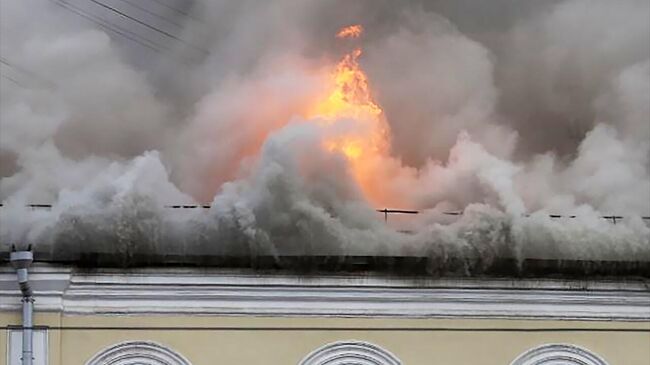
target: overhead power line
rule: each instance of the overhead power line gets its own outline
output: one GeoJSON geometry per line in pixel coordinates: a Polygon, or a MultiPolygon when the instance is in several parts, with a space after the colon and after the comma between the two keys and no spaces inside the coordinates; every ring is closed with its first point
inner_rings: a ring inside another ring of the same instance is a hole
{"type": "Polygon", "coordinates": [[[51,2],[72,12],[86,19],[102,28],[119,35],[129,40],[149,49],[159,53],[162,53],[168,50],[167,48],[143,37],[135,33],[116,25],[98,18],[63,0],[50,0],[51,2]]]}
{"type": "Polygon", "coordinates": [[[184,26],[183,25],[172,20],[168,18],[156,13],[129,0],[118,0],[129,5],[134,8],[139,10],[152,16],[160,19],[164,21],[177,27],[181,28],[184,26]]]}
{"type": "Polygon", "coordinates": [[[175,12],[179,14],[197,21],[202,21],[191,14],[185,11],[179,9],[175,7],[169,5],[163,1],[161,0],[150,0],[162,6],[175,12]]]}
{"type": "MultiPolygon", "coordinates": [[[[27,76],[43,86],[50,88],[55,88],[56,84],[42,76],[33,71],[27,69],[23,67],[17,65],[16,63],[12,62],[1,56],[0,57],[0,63],[13,69],[25,76],[27,76]]],[[[14,80],[18,84],[26,88],[28,87],[24,85],[14,80]]],[[[7,78],[11,77],[5,76],[7,78]]]]}
{"type": "Polygon", "coordinates": [[[207,54],[207,51],[196,46],[168,32],[147,23],[123,12],[118,9],[96,0],[88,0],[121,16],[145,27],[173,39],[178,41],[188,46],[205,54],[207,54]]]}
{"type": "Polygon", "coordinates": [[[29,89],[30,88],[7,75],[3,74],[0,73],[0,76],[5,79],[20,87],[27,89],[29,89]]]}

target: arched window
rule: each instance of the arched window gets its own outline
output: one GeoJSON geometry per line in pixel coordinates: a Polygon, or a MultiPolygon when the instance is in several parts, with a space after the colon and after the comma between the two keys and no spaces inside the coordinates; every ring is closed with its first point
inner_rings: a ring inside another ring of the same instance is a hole
{"type": "Polygon", "coordinates": [[[584,349],[573,345],[559,344],[548,344],[530,350],[523,354],[513,361],[511,365],[608,365],[602,358],[584,349]]]}
{"type": "Polygon", "coordinates": [[[401,362],[391,353],[375,345],[366,342],[354,341],[346,341],[342,342],[337,342],[326,345],[309,354],[306,358],[301,361],[299,365],[346,365],[350,364],[359,365],[401,365],[401,362]]]}
{"type": "Polygon", "coordinates": [[[145,341],[130,341],[114,345],[100,352],[87,362],[86,365],[192,365],[189,361],[179,354],[157,343],[145,341]]]}

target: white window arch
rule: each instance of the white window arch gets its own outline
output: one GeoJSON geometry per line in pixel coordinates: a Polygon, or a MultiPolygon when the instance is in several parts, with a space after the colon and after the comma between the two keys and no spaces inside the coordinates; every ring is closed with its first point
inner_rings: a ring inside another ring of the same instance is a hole
{"type": "Polygon", "coordinates": [[[546,344],[532,349],[521,355],[513,361],[511,365],[608,365],[605,361],[597,355],[577,346],[565,344],[546,344]]]}
{"type": "Polygon", "coordinates": [[[164,346],[154,342],[144,341],[129,341],[110,346],[94,356],[85,365],[191,365],[191,363],[181,355],[164,346]]]}
{"type": "Polygon", "coordinates": [[[401,363],[394,355],[378,346],[366,342],[358,341],[342,341],[328,344],[314,351],[301,361],[299,365],[346,365],[350,364],[359,365],[401,365],[401,363]]]}

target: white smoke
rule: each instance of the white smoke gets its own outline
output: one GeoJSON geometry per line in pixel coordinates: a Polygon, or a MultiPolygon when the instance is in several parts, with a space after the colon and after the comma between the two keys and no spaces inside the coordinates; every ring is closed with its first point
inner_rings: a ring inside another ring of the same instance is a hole
{"type": "Polygon", "coordinates": [[[441,268],[456,259],[486,267],[498,257],[650,260],[650,229],[640,216],[650,215],[650,9],[648,1],[563,1],[540,8],[533,7],[506,23],[508,27],[462,30],[467,20],[445,8],[389,2],[297,2],[213,1],[196,7],[178,36],[185,40],[154,58],[116,40],[120,37],[51,1],[0,2],[2,73],[0,92],[0,243],[33,243],[40,251],[183,255],[189,252],[207,255],[429,255],[441,268]],[[386,202],[408,205],[388,208],[421,209],[419,216],[393,219],[387,226],[356,183],[344,155],[321,148],[324,139],[355,127],[355,120],[343,120],[326,126],[304,118],[308,103],[323,90],[322,77],[343,52],[332,36],[341,25],[364,23],[362,66],[367,70],[374,96],[385,112],[390,129],[391,155],[377,156],[374,170],[386,202]],[[167,208],[176,204],[212,204],[210,210],[167,208]],[[29,203],[53,204],[51,211],[28,208],[29,203]],[[600,217],[609,214],[625,216],[614,224],[600,217]],[[460,217],[444,216],[444,211],[464,211],[460,217]],[[552,219],[549,214],[573,215],[577,218],[552,219]]]}

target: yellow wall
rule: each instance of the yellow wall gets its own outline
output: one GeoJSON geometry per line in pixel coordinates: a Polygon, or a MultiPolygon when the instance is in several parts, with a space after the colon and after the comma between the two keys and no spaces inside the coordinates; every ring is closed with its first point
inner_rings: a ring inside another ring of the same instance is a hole
{"type": "MultiPolygon", "coordinates": [[[[1,331],[0,336],[0,364],[2,364],[6,363],[7,357],[7,345],[6,347],[7,341],[7,332],[5,331],[1,331]]],[[[6,316],[4,317],[0,315],[0,322],[4,323],[7,322],[6,316]]]]}
{"type": "MultiPolygon", "coordinates": [[[[39,313],[34,320],[37,325],[64,326],[185,327],[220,326],[257,327],[267,326],[286,327],[429,327],[474,328],[478,327],[521,328],[583,328],[582,332],[460,332],[438,331],[413,332],[403,331],[375,332],[371,331],[301,332],[277,331],[199,331],[123,330],[87,331],[76,330],[50,331],[50,365],[69,365],[82,364],[96,353],[113,344],[128,340],[151,340],[165,345],[182,354],[195,365],[209,364],[238,365],[295,365],[310,352],[330,342],[353,339],[374,343],[392,352],[406,365],[461,365],[466,364],[507,365],[520,354],[529,349],[545,343],[570,343],[586,348],[600,355],[612,365],[650,365],[650,323],[498,320],[416,319],[353,319],[331,318],[259,318],[255,317],[117,316],[66,316],[39,313]],[[591,328],[618,328],[641,329],[646,331],[629,333],[615,332],[596,332],[585,330],[591,328]]],[[[0,313],[0,323],[20,324],[20,313],[0,313]]],[[[0,349],[1,363],[6,361],[6,335],[2,332],[0,349]]]]}

